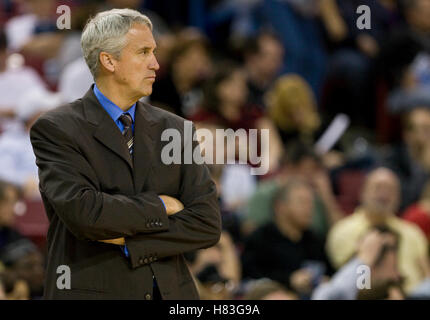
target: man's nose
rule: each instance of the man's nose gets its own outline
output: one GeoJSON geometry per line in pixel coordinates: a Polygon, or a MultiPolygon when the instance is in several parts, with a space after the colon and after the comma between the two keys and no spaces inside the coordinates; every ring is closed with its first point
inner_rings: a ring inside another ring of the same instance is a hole
{"type": "Polygon", "coordinates": [[[157,69],[158,71],[160,67],[159,65],[156,57],[155,56],[154,54],[153,59],[150,65],[149,66],[150,69],[156,71],[157,69]]]}

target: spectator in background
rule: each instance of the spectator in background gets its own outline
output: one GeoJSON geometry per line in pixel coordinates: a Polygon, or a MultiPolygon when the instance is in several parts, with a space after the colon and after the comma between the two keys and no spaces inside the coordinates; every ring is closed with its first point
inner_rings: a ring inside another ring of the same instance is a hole
{"type": "MultiPolygon", "coordinates": [[[[71,30],[60,30],[57,26],[57,19],[59,16],[56,11],[58,5],[56,0],[30,0],[23,2],[23,14],[14,17],[7,22],[5,28],[9,43],[9,50],[22,53],[34,65],[40,66],[43,76],[52,87],[56,86],[59,75],[64,66],[73,61],[82,55],[80,48],[80,34],[74,30],[81,18],[81,13],[83,7],[95,5],[89,1],[87,4],[81,3],[79,7],[70,9],[73,13],[71,16],[71,30]]],[[[73,5],[73,1],[69,1],[61,4],[73,5]]]]}
{"type": "Polygon", "coordinates": [[[243,231],[246,235],[253,231],[258,227],[270,222],[273,218],[273,209],[272,202],[274,197],[281,187],[291,178],[297,178],[304,179],[312,187],[314,194],[313,201],[311,230],[322,239],[325,239],[326,234],[330,226],[339,220],[343,215],[335,199],[327,170],[321,165],[321,161],[312,148],[299,142],[289,145],[281,163],[280,170],[271,177],[260,183],[256,191],[250,199],[243,217],[243,231]]]}
{"type": "Polygon", "coordinates": [[[43,89],[27,89],[28,91],[21,97],[16,111],[17,117],[22,123],[5,131],[0,137],[0,178],[15,184],[23,190],[25,197],[32,198],[40,198],[38,184],[38,172],[32,147],[30,141],[29,132],[32,125],[39,116],[44,112],[61,104],[61,97],[57,94],[51,93],[43,89]]]}
{"type": "Polygon", "coordinates": [[[15,206],[17,203],[19,198],[18,189],[13,185],[3,181],[0,181],[0,262],[7,267],[14,263],[17,257],[24,251],[32,250],[36,247],[31,242],[14,229],[15,217],[15,206]]]}
{"type": "Polygon", "coordinates": [[[266,277],[279,282],[303,297],[308,297],[312,290],[321,280],[323,275],[330,271],[324,251],[324,244],[310,229],[312,218],[314,196],[311,187],[304,181],[295,179],[289,181],[286,185],[280,188],[273,201],[275,216],[273,221],[257,229],[246,241],[244,250],[242,254],[243,279],[257,279],[266,277]]]}
{"type": "Polygon", "coordinates": [[[201,86],[204,80],[208,78],[212,71],[212,62],[209,54],[208,43],[205,37],[196,30],[192,29],[185,29],[176,36],[175,44],[171,49],[167,71],[162,78],[154,83],[153,87],[153,91],[150,97],[151,103],[162,108],[168,108],[168,110],[184,117],[189,117],[193,115],[197,108],[201,103],[202,97],[201,86]]]}
{"type": "Polygon", "coordinates": [[[350,116],[353,126],[357,126],[361,129],[366,128],[374,128],[376,123],[375,100],[376,75],[374,71],[374,63],[379,54],[381,46],[385,43],[390,31],[400,24],[401,20],[395,2],[388,0],[343,0],[339,1],[333,0],[321,1],[322,18],[327,34],[328,46],[332,53],[329,59],[322,106],[330,118],[338,113],[345,113],[350,116]],[[362,4],[370,8],[371,16],[371,29],[358,29],[357,24],[360,16],[356,11],[362,4]],[[338,36],[333,36],[333,29],[342,29],[337,32],[338,36]]]}
{"type": "Polygon", "coordinates": [[[28,239],[22,236],[19,232],[14,229],[15,206],[18,200],[18,190],[11,184],[1,181],[0,184],[0,261],[6,268],[6,272],[8,276],[8,283],[7,293],[13,297],[18,297],[26,296],[23,292],[27,286],[32,298],[41,298],[43,287],[43,259],[41,254],[33,243],[28,239]]]}
{"type": "Polygon", "coordinates": [[[7,39],[5,33],[0,29],[0,125],[3,130],[15,124],[14,118],[16,114],[18,99],[24,95],[24,93],[35,88],[42,90],[46,87],[44,83],[37,73],[30,68],[22,66],[23,62],[19,56],[11,56],[7,51],[7,39]]]}
{"type": "Polygon", "coordinates": [[[284,1],[270,0],[263,0],[254,8],[254,22],[257,29],[262,28],[273,31],[280,38],[285,51],[282,73],[293,73],[301,75],[310,85],[317,97],[321,96],[320,95],[326,68],[326,54],[323,41],[323,35],[318,24],[319,6],[320,0],[306,0],[302,1],[288,0],[284,1]]]}
{"type": "Polygon", "coordinates": [[[426,52],[430,52],[430,22],[428,18],[430,15],[430,5],[429,1],[425,0],[399,0],[400,7],[406,20],[408,24],[408,28],[406,32],[408,33],[410,37],[416,38],[421,43],[423,47],[426,52]]]}
{"type": "Polygon", "coordinates": [[[202,299],[229,299],[233,298],[235,292],[238,288],[241,280],[241,264],[231,237],[226,231],[223,231],[219,242],[213,247],[187,254],[187,257],[191,264],[190,268],[198,283],[198,287],[202,299]]]}
{"type": "Polygon", "coordinates": [[[287,75],[278,79],[271,90],[267,94],[266,98],[269,118],[276,124],[285,145],[297,139],[308,145],[313,145],[316,132],[320,125],[320,117],[317,110],[317,105],[315,97],[310,87],[303,78],[298,75],[287,75]]]}
{"type": "MultiPolygon", "coordinates": [[[[282,149],[282,144],[273,122],[263,115],[262,111],[256,106],[247,104],[248,92],[245,75],[242,68],[236,64],[231,62],[224,62],[219,64],[217,71],[205,84],[204,89],[204,97],[202,106],[191,119],[197,126],[204,127],[206,124],[215,125],[221,128],[234,130],[243,129],[247,130],[253,129],[269,129],[269,145],[263,147],[269,147],[269,171],[273,171],[278,167],[282,149]]],[[[260,149],[263,144],[259,144],[260,149]]]]}
{"type": "Polygon", "coordinates": [[[284,50],[280,41],[273,33],[263,32],[254,37],[250,38],[245,42],[243,50],[244,62],[244,67],[247,79],[248,93],[249,91],[248,102],[249,104],[257,106],[263,110],[266,110],[266,104],[264,100],[264,96],[266,92],[273,83],[276,77],[280,72],[282,65],[284,50]]]}
{"type": "MultiPolygon", "coordinates": [[[[195,122],[197,128],[215,127],[225,129],[230,129],[234,131],[243,130],[247,132],[251,129],[269,129],[269,145],[264,145],[260,142],[257,147],[259,151],[263,147],[269,147],[269,171],[273,170],[277,167],[282,146],[272,122],[263,116],[261,111],[255,106],[246,104],[248,92],[246,84],[246,79],[243,70],[237,65],[231,62],[225,62],[220,64],[217,72],[205,83],[204,90],[204,98],[202,106],[191,119],[195,122]]],[[[254,191],[257,183],[256,176],[251,175],[251,162],[247,164],[240,164],[238,163],[225,165],[220,179],[222,199],[224,205],[229,211],[243,212],[245,206],[249,198],[254,191]]],[[[236,161],[240,152],[239,148],[247,148],[243,152],[247,155],[249,154],[248,145],[238,144],[234,158],[227,161],[236,161]]],[[[227,160],[228,153],[227,150],[219,149],[226,153],[225,160],[227,160]]]]}
{"type": "Polygon", "coordinates": [[[57,33],[56,20],[56,0],[30,0],[21,3],[23,13],[10,19],[6,24],[5,28],[9,42],[9,49],[13,51],[18,51],[29,52],[32,54],[51,55],[58,50],[62,40],[62,35],[57,33]]]}
{"type": "MultiPolygon", "coordinates": [[[[394,91],[390,95],[389,105],[391,109],[398,109],[404,105],[396,106],[402,97],[410,99],[407,94],[419,95],[424,95],[420,91],[414,92],[422,84],[420,79],[421,68],[427,64],[421,62],[418,66],[413,67],[417,60],[426,60],[420,58],[421,55],[425,56],[430,54],[430,23],[428,17],[430,14],[430,3],[426,0],[398,0],[399,9],[405,19],[405,24],[397,28],[388,36],[385,44],[381,49],[379,61],[379,66],[384,76],[384,80],[389,89],[394,91]]],[[[425,74],[428,74],[428,67],[426,67],[425,74]]],[[[422,102],[414,105],[422,105],[422,102]]],[[[428,94],[424,96],[428,99],[428,94]]]]}
{"type": "Polygon", "coordinates": [[[335,273],[330,281],[322,284],[313,292],[312,299],[317,300],[344,300],[367,299],[404,299],[404,294],[401,288],[401,278],[398,268],[398,235],[390,229],[379,227],[366,233],[360,241],[357,252],[351,260],[342,267],[335,273]],[[369,277],[371,288],[358,289],[357,283],[364,284],[357,278],[364,275],[358,272],[360,266],[367,266],[370,272],[369,277]]]}
{"type": "Polygon", "coordinates": [[[407,294],[429,275],[428,247],[427,242],[425,237],[419,228],[412,224],[396,217],[395,213],[398,207],[400,192],[400,188],[399,181],[395,173],[388,169],[384,168],[378,168],[371,172],[366,179],[362,192],[362,205],[357,209],[355,213],[339,221],[330,231],[327,242],[327,251],[332,263],[334,267],[339,268],[345,264],[352,257],[356,250],[359,239],[369,230],[377,226],[383,226],[390,229],[399,235],[398,263],[400,274],[406,279],[403,288],[407,294]]]}
{"type": "Polygon", "coordinates": [[[258,109],[256,105],[248,105],[247,100],[249,92],[246,83],[246,79],[244,71],[241,67],[233,62],[225,61],[217,64],[217,70],[213,76],[207,80],[204,86],[204,99],[198,112],[190,119],[197,123],[206,123],[236,130],[240,128],[247,130],[253,128],[257,128],[257,123],[263,116],[262,112],[258,109]]]}
{"type": "Polygon", "coordinates": [[[405,113],[403,117],[403,130],[402,141],[399,145],[395,145],[387,150],[383,155],[383,164],[395,172],[399,177],[401,184],[401,194],[400,211],[404,210],[410,205],[417,202],[429,177],[430,167],[430,139],[430,108],[416,107],[405,113]]]}

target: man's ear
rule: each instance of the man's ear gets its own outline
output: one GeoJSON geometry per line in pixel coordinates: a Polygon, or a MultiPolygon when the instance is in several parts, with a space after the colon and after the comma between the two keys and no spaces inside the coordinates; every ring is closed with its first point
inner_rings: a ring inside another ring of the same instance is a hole
{"type": "Polygon", "coordinates": [[[99,56],[100,62],[102,66],[106,69],[111,72],[113,72],[115,71],[116,61],[112,55],[106,52],[102,51],[99,56]]]}

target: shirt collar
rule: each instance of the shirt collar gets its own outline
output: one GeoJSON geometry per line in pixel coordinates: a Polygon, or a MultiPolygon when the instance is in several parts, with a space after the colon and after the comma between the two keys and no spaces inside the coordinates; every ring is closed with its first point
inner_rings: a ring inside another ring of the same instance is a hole
{"type": "Polygon", "coordinates": [[[114,121],[117,122],[120,116],[124,113],[129,113],[132,118],[134,124],[135,117],[136,103],[133,104],[128,110],[124,111],[114,103],[105,96],[98,88],[96,84],[95,84],[93,89],[94,93],[99,101],[100,103],[114,121]]]}

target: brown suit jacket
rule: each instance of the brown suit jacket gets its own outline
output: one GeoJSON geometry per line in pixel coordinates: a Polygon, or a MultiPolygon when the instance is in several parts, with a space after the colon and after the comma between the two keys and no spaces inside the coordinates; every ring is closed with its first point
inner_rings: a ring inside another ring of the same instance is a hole
{"type": "MultiPolygon", "coordinates": [[[[134,157],[129,155],[124,138],[113,120],[99,103],[91,88],[83,98],[48,112],[41,116],[31,128],[30,135],[39,170],[40,190],[50,225],[47,236],[48,252],[44,298],[49,299],[152,299],[153,275],[156,279],[163,299],[198,299],[197,291],[183,256],[185,252],[214,245],[220,239],[221,223],[215,187],[206,165],[188,164],[164,165],[161,160],[161,151],[166,142],[161,142],[161,132],[167,128],[175,128],[179,130],[183,139],[184,119],[173,114],[141,102],[137,102],[135,118],[134,157]],[[167,216],[159,194],[170,195],[180,200],[184,205],[185,209],[172,216],[167,216]],[[56,273],[61,265],[69,266],[71,273],[71,289],[57,289],[57,281],[63,273],[56,273]],[[96,241],[124,237],[131,257],[126,258],[119,246],[96,241]]],[[[198,143],[193,141],[193,150],[198,143]]]]}

